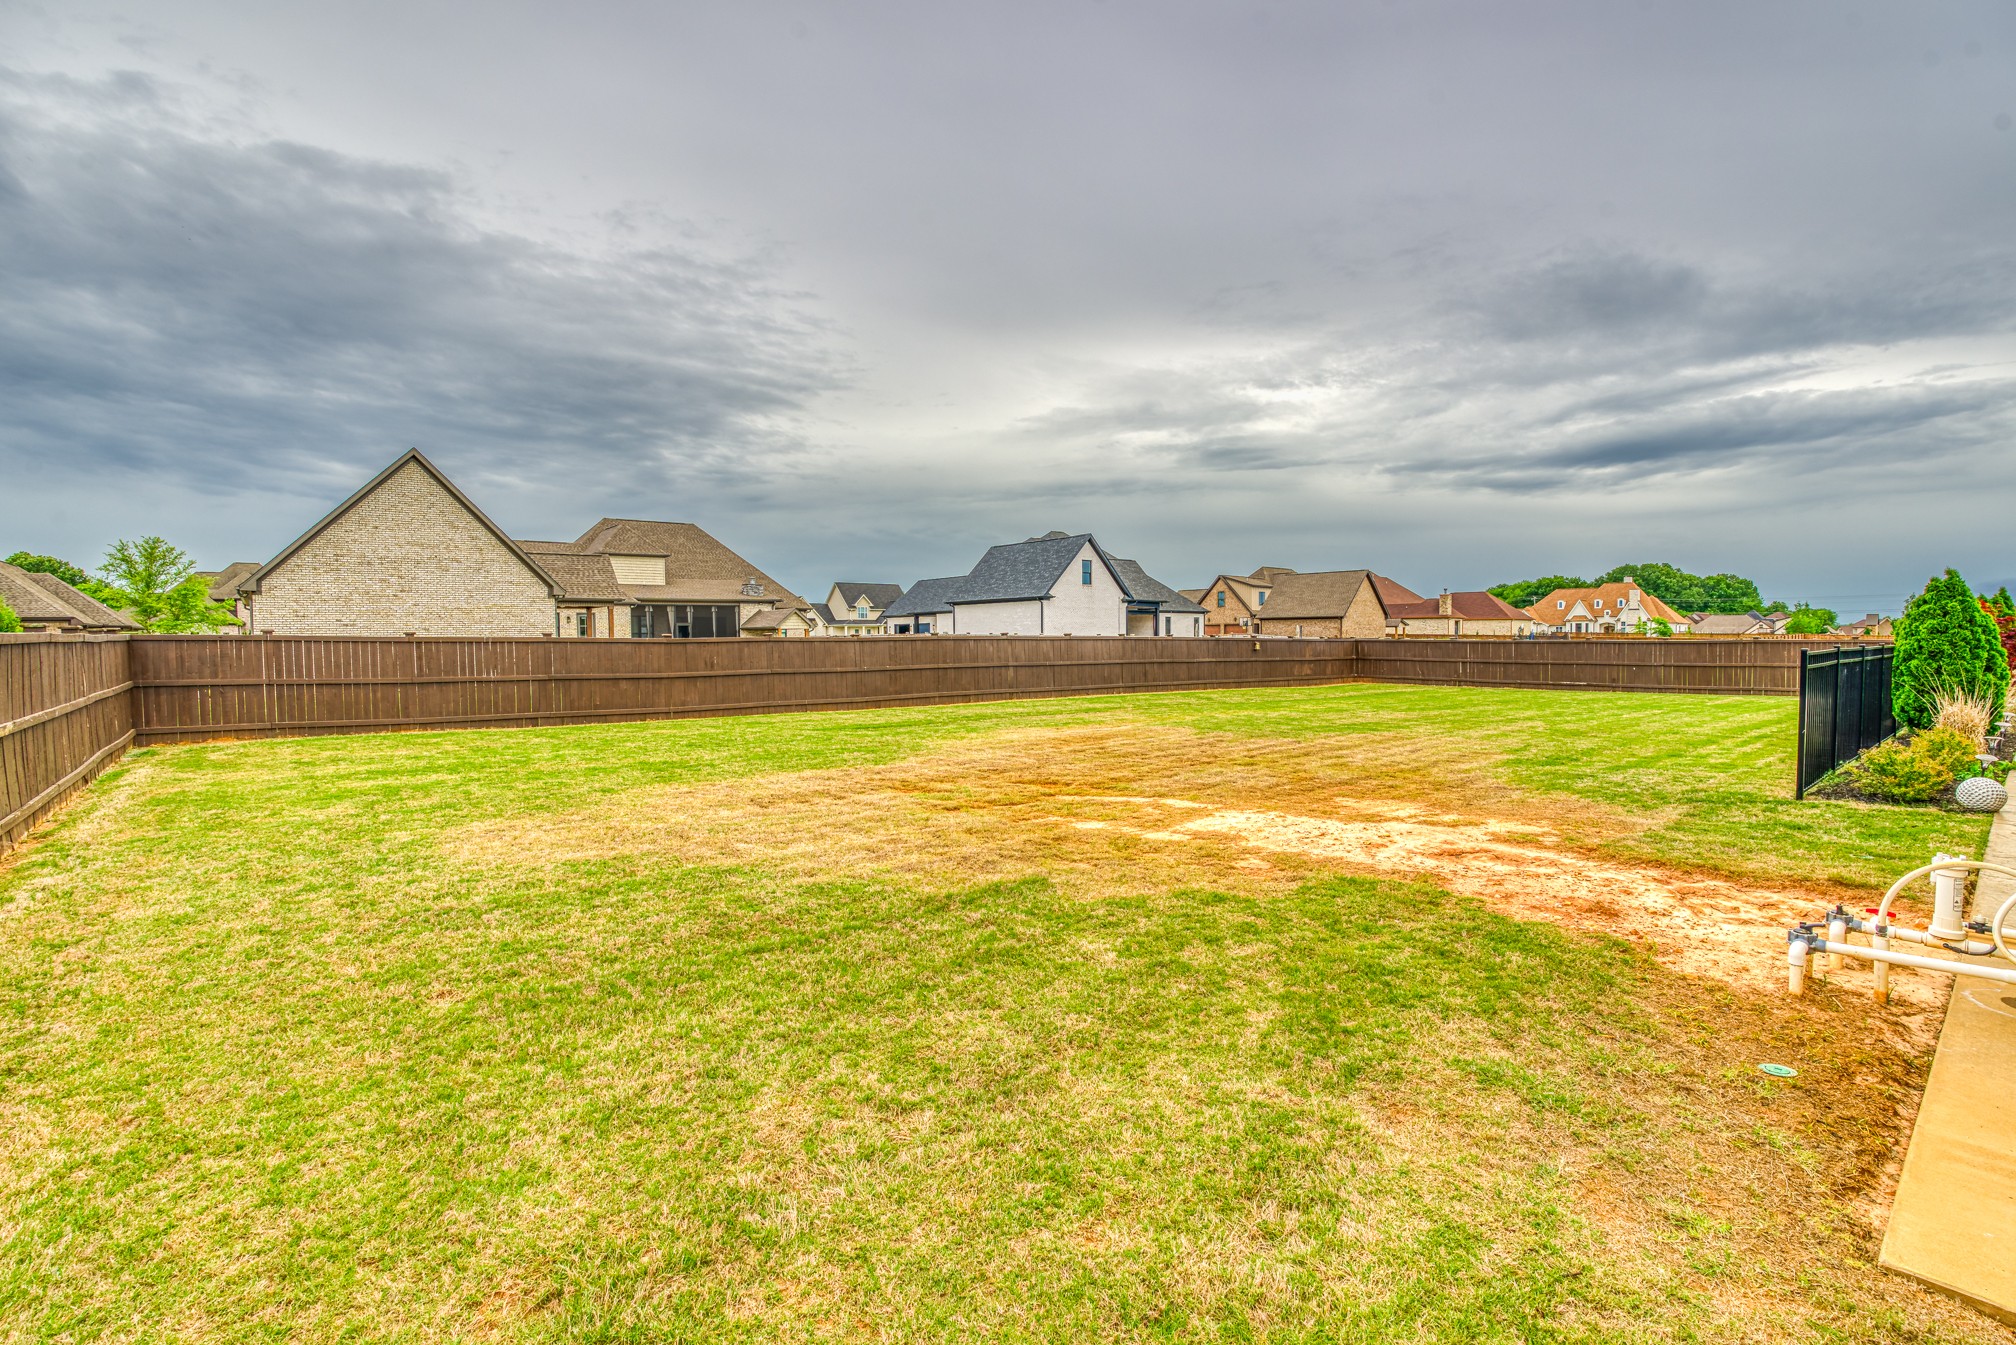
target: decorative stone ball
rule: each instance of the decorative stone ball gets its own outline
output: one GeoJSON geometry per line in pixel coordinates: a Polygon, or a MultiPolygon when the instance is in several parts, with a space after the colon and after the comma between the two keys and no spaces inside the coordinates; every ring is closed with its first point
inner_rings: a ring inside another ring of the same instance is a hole
{"type": "Polygon", "coordinates": [[[1986,777],[1972,777],[1959,782],[1955,792],[1955,800],[1963,809],[1979,812],[1997,812],[2008,802],[2008,790],[2001,784],[1986,777]]]}

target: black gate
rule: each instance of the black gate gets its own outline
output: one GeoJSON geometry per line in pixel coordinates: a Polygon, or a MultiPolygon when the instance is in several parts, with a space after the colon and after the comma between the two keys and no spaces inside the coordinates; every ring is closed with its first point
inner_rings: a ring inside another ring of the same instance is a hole
{"type": "Polygon", "coordinates": [[[1893,644],[1801,650],[1797,797],[1840,765],[1891,736],[1897,729],[1892,710],[1892,676],[1895,648],[1893,644]]]}

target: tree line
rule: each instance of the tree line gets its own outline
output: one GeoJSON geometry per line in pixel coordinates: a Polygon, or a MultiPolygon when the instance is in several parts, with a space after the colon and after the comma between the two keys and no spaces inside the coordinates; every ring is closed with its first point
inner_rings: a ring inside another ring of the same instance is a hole
{"type": "Polygon", "coordinates": [[[1765,601],[1755,581],[1736,574],[1695,575],[1667,563],[1648,562],[1620,565],[1593,579],[1559,575],[1502,583],[1486,590],[1514,607],[1528,608],[1560,588],[1591,588],[1628,579],[1669,606],[1682,613],[1759,614],[1792,613],[1786,628],[1792,634],[1821,634],[1834,628],[1840,622],[1836,611],[1803,603],[1789,604],[1783,600],[1765,601]]]}

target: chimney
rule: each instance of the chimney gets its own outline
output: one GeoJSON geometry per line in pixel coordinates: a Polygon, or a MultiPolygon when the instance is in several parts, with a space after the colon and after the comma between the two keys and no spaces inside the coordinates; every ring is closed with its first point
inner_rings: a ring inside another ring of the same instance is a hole
{"type": "Polygon", "coordinates": [[[1453,604],[1450,592],[1444,588],[1438,599],[1438,612],[1440,616],[1447,617],[1453,615],[1453,604]]]}

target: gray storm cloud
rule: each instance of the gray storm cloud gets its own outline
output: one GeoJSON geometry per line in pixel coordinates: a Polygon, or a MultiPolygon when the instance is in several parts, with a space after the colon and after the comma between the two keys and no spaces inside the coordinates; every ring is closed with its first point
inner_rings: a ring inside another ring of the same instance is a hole
{"type": "Polygon", "coordinates": [[[1691,568],[1753,572],[1775,593],[1876,601],[1953,562],[1986,580],[2016,574],[1992,540],[2012,501],[2001,467],[2016,421],[2016,133],[2016,16],[2004,7],[1469,5],[1207,4],[484,6],[423,3],[287,14],[172,0],[141,26],[77,9],[0,10],[11,66],[0,80],[0,468],[14,545],[94,557],[115,534],[160,530],[212,562],[265,555],[400,448],[423,445],[520,532],[561,534],[606,510],[698,520],[807,590],[843,570],[903,580],[960,569],[989,541],[1088,527],[1176,582],[1264,563],[1376,566],[1420,587],[1600,567],[1655,551],[1691,568]]]}

